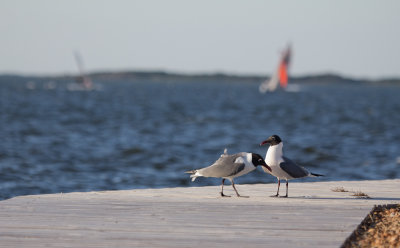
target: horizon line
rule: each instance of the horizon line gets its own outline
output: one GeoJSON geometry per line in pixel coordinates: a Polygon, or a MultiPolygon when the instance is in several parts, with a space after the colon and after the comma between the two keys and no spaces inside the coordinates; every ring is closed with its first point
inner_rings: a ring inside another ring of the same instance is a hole
{"type": "MultiPolygon", "coordinates": [[[[164,69],[142,69],[102,69],[94,70],[85,74],[89,76],[94,76],[97,74],[113,74],[136,73],[143,73],[150,74],[155,73],[168,75],[183,76],[191,77],[208,76],[244,77],[269,78],[271,77],[271,74],[252,73],[241,73],[229,72],[220,70],[210,71],[201,71],[197,72],[191,71],[184,71],[164,69]]],[[[290,78],[318,77],[319,76],[334,76],[346,79],[368,81],[391,80],[400,80],[400,76],[384,76],[376,77],[366,76],[364,77],[347,75],[343,73],[331,71],[323,71],[319,72],[315,72],[294,74],[290,74],[290,78]]],[[[0,76],[8,76],[31,77],[38,77],[36,78],[45,77],[43,78],[50,77],[50,78],[57,77],[75,77],[80,76],[79,72],[70,72],[48,73],[38,73],[16,72],[0,72],[0,76]]]]}

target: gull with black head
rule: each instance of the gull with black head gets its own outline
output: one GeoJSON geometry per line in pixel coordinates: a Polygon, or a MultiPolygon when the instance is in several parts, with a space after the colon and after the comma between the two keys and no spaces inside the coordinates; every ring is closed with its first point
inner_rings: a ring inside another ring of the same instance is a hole
{"type": "Polygon", "coordinates": [[[283,155],[283,143],[281,139],[278,135],[272,135],[266,140],[261,143],[260,146],[267,144],[271,144],[267,151],[265,159],[265,162],[270,166],[271,170],[266,170],[263,168],[264,171],[274,176],[278,179],[278,189],[276,195],[273,195],[273,197],[278,197],[279,195],[280,180],[285,178],[286,182],[286,195],[283,197],[288,197],[288,180],[297,178],[310,177],[318,177],[323,175],[312,173],[303,167],[300,166],[288,158],[283,155]]]}
{"type": "Polygon", "coordinates": [[[271,171],[271,168],[266,164],[264,160],[259,154],[244,152],[228,155],[225,148],[225,153],[221,155],[219,159],[215,161],[212,165],[204,168],[185,172],[191,174],[192,182],[198,177],[209,177],[222,178],[221,192],[220,193],[222,197],[231,197],[224,194],[223,191],[224,183],[226,179],[230,180],[235,191],[237,196],[241,197],[235,187],[234,178],[244,175],[256,169],[257,166],[262,166],[266,170],[271,171]]]}

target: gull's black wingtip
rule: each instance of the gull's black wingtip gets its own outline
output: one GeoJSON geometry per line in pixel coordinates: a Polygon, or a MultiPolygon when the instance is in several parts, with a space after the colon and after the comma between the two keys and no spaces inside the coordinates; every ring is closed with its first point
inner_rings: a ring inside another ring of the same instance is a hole
{"type": "Polygon", "coordinates": [[[310,173],[311,176],[318,177],[324,176],[325,175],[313,173],[310,173]]]}

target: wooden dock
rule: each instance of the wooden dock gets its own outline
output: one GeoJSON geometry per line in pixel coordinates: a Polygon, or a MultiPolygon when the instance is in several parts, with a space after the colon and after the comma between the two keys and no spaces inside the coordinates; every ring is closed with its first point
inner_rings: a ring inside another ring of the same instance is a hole
{"type": "MultiPolygon", "coordinates": [[[[289,183],[289,198],[273,198],[268,196],[276,193],[276,184],[237,185],[238,192],[250,198],[236,198],[230,185],[225,187],[226,193],[233,196],[229,198],[219,198],[220,186],[132,190],[23,196],[0,201],[0,247],[179,247],[339,247],[368,213],[374,205],[400,202],[400,179],[376,181],[344,181],[301,183],[289,183]],[[361,199],[351,196],[353,192],[332,192],[338,186],[350,191],[360,191],[369,195],[372,199],[361,199]]],[[[283,193],[285,189],[284,183],[281,188],[283,193]]]]}

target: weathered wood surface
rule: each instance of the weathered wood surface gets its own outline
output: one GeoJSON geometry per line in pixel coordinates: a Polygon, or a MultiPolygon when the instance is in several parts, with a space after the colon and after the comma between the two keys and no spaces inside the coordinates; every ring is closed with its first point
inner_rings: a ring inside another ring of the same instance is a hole
{"type": "MultiPolygon", "coordinates": [[[[276,184],[236,185],[241,194],[250,196],[250,198],[222,198],[218,196],[220,188],[216,186],[206,187],[174,188],[97,192],[23,196],[0,202],[0,247],[179,247],[338,247],[361,221],[374,205],[400,202],[400,180],[385,180],[381,181],[347,181],[304,183],[290,183],[289,198],[272,198],[268,196],[276,192],[276,184]],[[358,199],[352,196],[350,192],[331,192],[334,187],[341,187],[354,191],[361,191],[369,195],[373,199],[358,199]]],[[[234,195],[231,186],[226,186],[226,193],[234,195]]]]}

